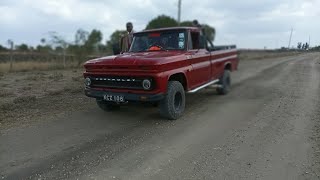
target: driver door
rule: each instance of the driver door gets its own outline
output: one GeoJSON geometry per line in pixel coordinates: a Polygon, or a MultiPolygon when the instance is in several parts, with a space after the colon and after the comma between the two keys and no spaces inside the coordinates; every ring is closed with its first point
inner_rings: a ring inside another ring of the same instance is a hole
{"type": "Polygon", "coordinates": [[[211,80],[211,67],[210,56],[210,52],[206,49],[203,40],[203,45],[200,44],[200,33],[198,32],[191,32],[189,33],[188,44],[188,49],[189,61],[192,68],[193,69],[189,72],[189,76],[191,89],[193,89],[207,83],[211,80]]]}

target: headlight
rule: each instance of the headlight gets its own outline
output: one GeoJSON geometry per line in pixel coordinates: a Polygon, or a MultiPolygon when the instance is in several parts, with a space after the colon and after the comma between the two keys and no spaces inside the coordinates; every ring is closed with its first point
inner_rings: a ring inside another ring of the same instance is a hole
{"type": "Polygon", "coordinates": [[[147,79],[145,79],[142,81],[142,85],[145,90],[149,90],[151,87],[151,81],[147,79]]]}
{"type": "Polygon", "coordinates": [[[91,84],[91,79],[90,78],[86,78],[85,80],[85,84],[86,86],[90,86],[91,84]]]}

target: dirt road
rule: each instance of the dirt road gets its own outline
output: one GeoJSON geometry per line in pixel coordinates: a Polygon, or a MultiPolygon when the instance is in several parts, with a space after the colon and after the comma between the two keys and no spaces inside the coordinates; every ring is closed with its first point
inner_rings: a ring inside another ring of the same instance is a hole
{"type": "Polygon", "coordinates": [[[7,179],[148,179],[320,179],[320,53],[309,53],[295,56],[260,60],[247,60],[240,63],[239,71],[232,73],[233,83],[232,92],[226,96],[218,96],[213,89],[208,89],[187,97],[187,107],[185,115],[177,121],[169,121],[161,119],[158,115],[156,107],[124,107],[120,111],[112,113],[103,112],[91,103],[90,109],[78,111],[72,113],[51,121],[42,120],[27,127],[18,127],[2,130],[0,138],[0,178],[7,179]]]}

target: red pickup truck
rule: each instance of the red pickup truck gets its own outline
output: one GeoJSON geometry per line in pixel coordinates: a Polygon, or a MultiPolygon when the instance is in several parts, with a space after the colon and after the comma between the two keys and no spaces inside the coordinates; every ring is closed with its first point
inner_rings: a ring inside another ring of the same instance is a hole
{"type": "Polygon", "coordinates": [[[172,120],[178,119],[183,113],[185,109],[185,99],[186,93],[194,93],[206,87],[214,85],[217,89],[218,94],[227,94],[230,90],[230,85],[231,81],[230,74],[232,71],[237,70],[238,64],[238,54],[235,46],[213,46],[211,42],[204,37],[200,29],[195,27],[176,27],[172,28],[167,28],[148,30],[135,33],[133,39],[129,52],[117,55],[99,58],[87,61],[84,66],[85,90],[86,96],[95,98],[98,106],[105,111],[110,111],[118,108],[124,104],[136,102],[150,102],[158,105],[162,116],[172,120]]]}

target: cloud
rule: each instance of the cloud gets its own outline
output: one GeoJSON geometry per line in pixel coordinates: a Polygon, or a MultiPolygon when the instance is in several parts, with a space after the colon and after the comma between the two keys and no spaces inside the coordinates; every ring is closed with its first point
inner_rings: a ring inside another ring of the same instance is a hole
{"type": "MultiPolygon", "coordinates": [[[[110,35],[115,29],[125,29],[125,22],[132,21],[136,30],[142,30],[151,19],[161,14],[165,14],[175,18],[177,17],[177,1],[167,0],[134,0],[130,1],[120,0],[115,1],[97,0],[48,0],[44,1],[40,0],[0,0],[0,11],[2,14],[0,17],[0,44],[4,44],[7,39],[11,38],[17,43],[25,42],[34,45],[38,44],[40,39],[47,36],[49,31],[55,31],[71,42],[74,38],[74,34],[77,29],[81,28],[89,31],[95,28],[103,32],[105,41],[110,35]]],[[[253,0],[231,1],[207,0],[194,1],[190,0],[182,0],[182,20],[189,20],[198,19],[201,23],[205,23],[215,27],[217,31],[216,44],[227,44],[236,43],[239,47],[250,48],[255,48],[287,46],[289,36],[291,28],[294,28],[293,45],[300,41],[306,41],[311,34],[313,44],[314,43],[320,44],[320,36],[317,31],[320,27],[320,25],[317,21],[320,16],[318,8],[320,5],[320,0],[275,0],[261,1],[253,0]]]]}

